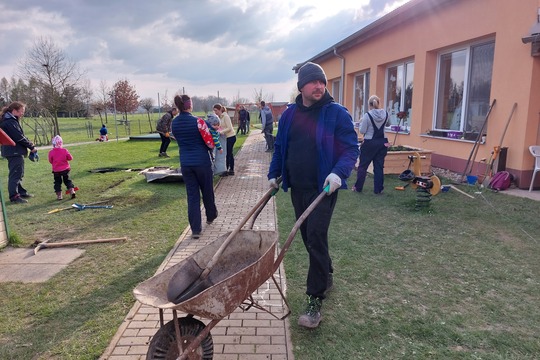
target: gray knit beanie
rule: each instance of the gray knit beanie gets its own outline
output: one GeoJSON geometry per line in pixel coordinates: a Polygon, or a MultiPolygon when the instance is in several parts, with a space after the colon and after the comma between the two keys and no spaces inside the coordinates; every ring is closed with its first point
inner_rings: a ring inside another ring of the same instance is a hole
{"type": "Polygon", "coordinates": [[[218,116],[213,113],[209,113],[207,116],[207,120],[210,125],[218,125],[220,124],[220,120],[218,116]]]}
{"type": "Polygon", "coordinates": [[[317,64],[310,62],[308,62],[301,66],[298,72],[298,80],[297,84],[299,92],[307,83],[315,80],[319,80],[323,81],[326,86],[327,82],[326,76],[322,67],[317,64]]]}

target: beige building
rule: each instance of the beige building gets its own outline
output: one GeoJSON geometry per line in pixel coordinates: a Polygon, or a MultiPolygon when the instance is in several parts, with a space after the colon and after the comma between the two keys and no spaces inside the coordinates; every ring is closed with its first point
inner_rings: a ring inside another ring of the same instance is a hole
{"type": "MultiPolygon", "coordinates": [[[[412,0],[402,6],[308,60],[320,64],[328,76],[328,89],[335,98],[350,110],[354,120],[358,122],[367,108],[367,98],[375,94],[380,97],[389,113],[390,123],[386,130],[388,138],[393,140],[397,130],[396,145],[407,145],[432,150],[432,165],[461,173],[467,169],[468,160],[476,159],[471,172],[483,174],[494,148],[501,144],[503,150],[495,163],[495,170],[506,169],[515,176],[519,188],[529,188],[535,161],[528,148],[540,142],[540,0],[412,0]],[[397,112],[406,112],[405,122],[399,120],[397,112]],[[477,139],[477,153],[471,157],[477,139]],[[511,117],[513,103],[517,104],[511,117]]],[[[536,187],[540,187],[540,177],[536,177],[536,187]]],[[[296,71],[303,63],[296,66],[296,71]]]]}

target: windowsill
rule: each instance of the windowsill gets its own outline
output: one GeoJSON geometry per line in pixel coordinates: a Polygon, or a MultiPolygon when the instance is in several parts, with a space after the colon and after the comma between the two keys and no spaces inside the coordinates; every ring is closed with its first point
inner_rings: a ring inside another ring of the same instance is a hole
{"type": "MultiPolygon", "coordinates": [[[[454,141],[470,143],[475,143],[476,140],[470,140],[459,138],[451,138],[443,136],[437,136],[431,135],[425,133],[419,135],[422,137],[437,139],[442,140],[454,141]]],[[[485,144],[485,142],[480,141],[479,144],[485,144]]]]}

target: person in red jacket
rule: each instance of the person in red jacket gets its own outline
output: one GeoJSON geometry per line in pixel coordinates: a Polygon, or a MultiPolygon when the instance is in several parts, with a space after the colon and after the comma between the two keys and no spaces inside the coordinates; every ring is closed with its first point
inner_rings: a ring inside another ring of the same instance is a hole
{"type": "Polygon", "coordinates": [[[52,170],[54,177],[54,190],[57,196],[57,200],[62,200],[62,182],[65,184],[72,199],[76,197],[75,192],[76,189],[69,175],[71,169],[69,161],[73,160],[73,157],[67,149],[63,148],[63,140],[58,134],[52,139],[53,148],[48,155],[48,159],[52,166],[52,170]]]}

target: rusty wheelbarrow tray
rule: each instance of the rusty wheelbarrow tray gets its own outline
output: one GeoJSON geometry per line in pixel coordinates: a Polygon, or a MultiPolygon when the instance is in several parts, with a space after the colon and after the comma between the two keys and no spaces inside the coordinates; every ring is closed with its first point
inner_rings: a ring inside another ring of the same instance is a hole
{"type": "MultiPolygon", "coordinates": [[[[233,312],[236,308],[241,307],[244,311],[252,307],[265,311],[277,318],[284,319],[290,314],[290,308],[283,292],[274,276],[299,227],[326,193],[322,192],[296,223],[277,257],[276,252],[279,236],[275,231],[240,230],[225,249],[208,276],[214,284],[190,298],[177,304],[170,302],[167,297],[167,291],[171,277],[188,261],[193,261],[204,267],[231,233],[224,234],[194,254],[138,285],[133,292],[136,299],[142,303],[159,309],[161,327],[151,341],[146,359],[213,359],[213,343],[210,332],[218,322],[233,312]],[[280,318],[254,300],[252,294],[271,277],[286,306],[286,314],[280,318]],[[171,308],[174,319],[164,324],[163,311],[171,308]],[[193,317],[195,316],[212,320],[206,325],[193,317]],[[185,312],[187,317],[179,318],[177,311],[185,312]]],[[[257,210],[251,222],[252,229],[255,219],[271,197],[269,197],[257,210]]]]}

